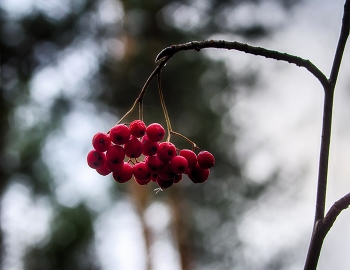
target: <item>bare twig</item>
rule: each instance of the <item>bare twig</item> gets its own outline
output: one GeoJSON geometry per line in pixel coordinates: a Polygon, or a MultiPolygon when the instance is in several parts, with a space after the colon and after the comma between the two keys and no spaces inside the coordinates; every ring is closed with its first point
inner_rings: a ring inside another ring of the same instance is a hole
{"type": "Polygon", "coordinates": [[[304,269],[316,269],[321,250],[323,242],[327,234],[333,225],[336,219],[340,215],[341,211],[349,207],[350,203],[350,192],[343,197],[334,203],[327,213],[323,219],[317,221],[315,225],[309,247],[309,251],[307,257],[304,269]]]}
{"type": "Polygon", "coordinates": [[[257,47],[235,41],[231,42],[223,40],[207,40],[203,41],[194,41],[182,44],[174,45],[168,47],[162,50],[157,56],[155,60],[157,62],[165,57],[172,56],[178,52],[182,51],[191,50],[199,51],[205,48],[216,48],[221,49],[236,50],[244,52],[249,54],[261,56],[272,59],[288,62],[307,69],[310,72],[318,79],[324,88],[327,88],[329,83],[326,77],[313,63],[308,60],[289,54],[267,49],[261,47],[257,47]]]}
{"type": "Polygon", "coordinates": [[[166,57],[158,64],[146,81],[139,95],[136,99],[134,103],[130,109],[122,116],[118,122],[118,124],[121,123],[136,107],[138,103],[140,105],[139,110],[140,108],[139,115],[140,119],[141,119],[143,115],[142,108],[142,104],[144,95],[149,85],[154,77],[161,72],[162,68],[164,67],[167,62],[171,57],[166,57]]]}

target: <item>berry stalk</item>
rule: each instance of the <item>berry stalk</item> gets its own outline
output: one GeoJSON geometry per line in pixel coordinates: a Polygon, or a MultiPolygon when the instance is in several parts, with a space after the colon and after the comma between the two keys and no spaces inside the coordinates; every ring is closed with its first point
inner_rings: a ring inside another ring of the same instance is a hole
{"type": "Polygon", "coordinates": [[[161,82],[161,73],[159,72],[157,76],[158,86],[159,95],[161,103],[161,104],[164,114],[166,122],[168,134],[166,141],[168,142],[170,141],[171,133],[172,129],[169,116],[167,111],[164,99],[162,91],[161,82]]]}

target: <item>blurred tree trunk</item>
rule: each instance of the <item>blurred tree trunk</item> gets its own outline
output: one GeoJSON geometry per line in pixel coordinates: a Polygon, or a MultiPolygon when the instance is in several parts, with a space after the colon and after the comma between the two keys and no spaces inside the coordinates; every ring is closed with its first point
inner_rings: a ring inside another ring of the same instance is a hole
{"type": "Polygon", "coordinates": [[[129,181],[129,191],[141,224],[145,244],[146,258],[146,270],[152,270],[152,261],[150,252],[152,243],[152,233],[151,229],[148,225],[145,218],[145,212],[149,202],[149,196],[150,192],[149,189],[144,186],[139,185],[134,181],[129,181]]]}
{"type": "MultiPolygon", "coordinates": [[[[174,248],[177,249],[180,261],[179,261],[182,270],[189,270],[193,269],[192,258],[192,249],[190,233],[188,225],[187,211],[186,211],[185,206],[181,201],[179,189],[173,186],[171,189],[167,190],[169,197],[168,203],[172,217],[172,231],[174,243],[174,248]]],[[[150,191],[149,187],[141,186],[135,183],[135,181],[130,181],[129,186],[129,191],[141,224],[145,244],[146,258],[146,270],[153,270],[152,264],[151,248],[153,241],[152,230],[147,223],[145,217],[145,213],[150,201],[150,191]]]]}
{"type": "Polygon", "coordinates": [[[193,269],[192,258],[192,253],[190,231],[188,225],[188,211],[185,211],[185,206],[181,199],[179,189],[173,186],[169,193],[169,206],[170,206],[173,219],[173,233],[174,241],[177,247],[180,259],[181,267],[182,270],[189,270],[193,269]]]}

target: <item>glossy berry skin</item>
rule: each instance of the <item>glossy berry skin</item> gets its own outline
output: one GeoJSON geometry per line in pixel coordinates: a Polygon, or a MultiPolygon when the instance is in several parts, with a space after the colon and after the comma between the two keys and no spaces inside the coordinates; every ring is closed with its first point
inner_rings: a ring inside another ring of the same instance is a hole
{"type": "Polygon", "coordinates": [[[169,161],[176,156],[176,149],[175,145],[169,142],[163,142],[159,144],[159,146],[157,152],[158,157],[164,162],[168,162],[169,161]]]}
{"type": "Polygon", "coordinates": [[[185,157],[188,162],[188,168],[194,168],[197,163],[197,156],[193,151],[186,149],[182,149],[184,150],[180,150],[179,155],[185,157]]]}
{"type": "Polygon", "coordinates": [[[124,147],[125,151],[125,155],[131,158],[138,158],[142,153],[142,144],[140,140],[133,136],[131,136],[131,137],[127,143],[125,143],[124,147]]]}
{"type": "Polygon", "coordinates": [[[96,151],[103,152],[107,151],[111,144],[111,140],[109,135],[107,133],[99,132],[93,136],[92,143],[93,146],[96,151]]]}
{"type": "Polygon", "coordinates": [[[129,163],[125,162],[124,163],[121,169],[118,171],[113,172],[113,178],[114,178],[116,182],[120,183],[124,183],[128,181],[132,178],[133,174],[133,168],[129,163]]]}
{"type": "Polygon", "coordinates": [[[144,162],[140,162],[140,163],[135,164],[133,168],[133,174],[137,180],[142,181],[148,181],[149,183],[151,176],[151,171],[144,162]]]}
{"type": "Polygon", "coordinates": [[[144,154],[146,156],[151,156],[156,154],[160,143],[152,141],[146,135],[144,136],[143,136],[141,140],[142,146],[142,154],[144,154]]]}
{"type": "Polygon", "coordinates": [[[194,183],[201,183],[205,182],[208,178],[210,173],[210,170],[209,169],[205,169],[201,168],[197,163],[196,166],[193,168],[189,170],[188,175],[189,179],[194,183]]]}
{"type": "Polygon", "coordinates": [[[138,138],[142,137],[146,132],[146,127],[145,123],[141,120],[134,120],[134,121],[130,123],[129,130],[130,128],[130,134],[138,138]]]}
{"type": "Polygon", "coordinates": [[[186,172],[188,168],[188,162],[186,158],[182,156],[174,156],[176,157],[172,158],[169,164],[171,171],[176,174],[182,174],[186,172]]]}
{"type": "Polygon", "coordinates": [[[112,127],[109,134],[112,142],[119,145],[125,144],[129,140],[130,136],[130,131],[128,127],[126,125],[122,124],[119,124],[113,127],[112,127]]]}
{"type": "Polygon", "coordinates": [[[215,159],[213,155],[210,152],[206,151],[201,151],[198,155],[197,157],[197,161],[199,166],[204,169],[208,169],[214,166],[215,164],[215,159]]]}
{"type": "Polygon", "coordinates": [[[107,164],[108,168],[112,171],[120,170],[123,164],[125,156],[125,152],[124,148],[118,145],[113,145],[107,150],[106,154],[107,164]]]}
{"type": "Polygon", "coordinates": [[[165,189],[166,189],[172,186],[174,183],[173,179],[168,180],[164,179],[162,179],[162,178],[158,176],[156,180],[156,181],[160,188],[165,189]]]}
{"type": "Polygon", "coordinates": [[[162,162],[157,155],[153,155],[155,156],[146,156],[144,161],[147,166],[151,171],[152,173],[156,173],[158,169],[162,164],[162,162]]]}
{"type": "Polygon", "coordinates": [[[161,141],[164,137],[165,135],[165,131],[163,127],[160,124],[156,123],[151,123],[146,129],[146,134],[148,138],[152,141],[157,142],[161,141]]]}
{"type": "Polygon", "coordinates": [[[90,151],[89,152],[87,155],[87,162],[90,167],[94,169],[101,168],[106,162],[106,156],[103,152],[99,152],[94,149],[90,151]]]}
{"type": "Polygon", "coordinates": [[[107,163],[103,163],[105,164],[101,167],[96,169],[97,172],[101,175],[106,176],[111,173],[111,170],[108,168],[107,163]]]}

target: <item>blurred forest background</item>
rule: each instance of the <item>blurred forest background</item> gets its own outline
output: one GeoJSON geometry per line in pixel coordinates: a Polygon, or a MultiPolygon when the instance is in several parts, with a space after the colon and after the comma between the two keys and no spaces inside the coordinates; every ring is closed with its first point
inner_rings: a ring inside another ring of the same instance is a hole
{"type": "MultiPolygon", "coordinates": [[[[2,0],[0,5],[1,35],[1,91],[0,95],[1,139],[0,143],[1,247],[1,269],[63,269],[67,270],[88,269],[183,269],[288,269],[298,249],[298,242],[260,261],[252,259],[256,254],[245,252],[244,245],[237,228],[238,222],[268,190],[280,180],[278,168],[254,181],[242,171],[246,159],[238,156],[236,143],[241,133],[240,125],[231,114],[240,94],[249,95],[258,89],[260,74],[257,68],[247,68],[238,72],[232,72],[223,60],[207,53],[186,52],[176,55],[163,70],[163,90],[173,128],[216,156],[216,164],[208,181],[202,185],[194,185],[187,179],[166,191],[154,194],[152,182],[145,188],[130,182],[123,185],[115,183],[112,178],[99,176],[86,165],[86,154],[91,147],[91,138],[97,131],[108,131],[131,106],[155,65],[154,60],[159,51],[172,44],[218,37],[235,37],[242,41],[256,44],[284,28],[283,20],[301,1],[235,0],[167,0],[163,1],[113,0],[2,0]],[[278,16],[267,21],[266,9],[278,10],[278,16]],[[265,9],[264,19],[259,11],[265,9]],[[246,23],[240,23],[239,18],[244,18],[246,23]]],[[[155,82],[146,93],[144,108],[146,124],[157,122],[165,124],[155,82]]],[[[178,148],[188,148],[187,142],[174,138],[178,148]]],[[[296,180],[293,190],[300,184],[296,180]]]]}

